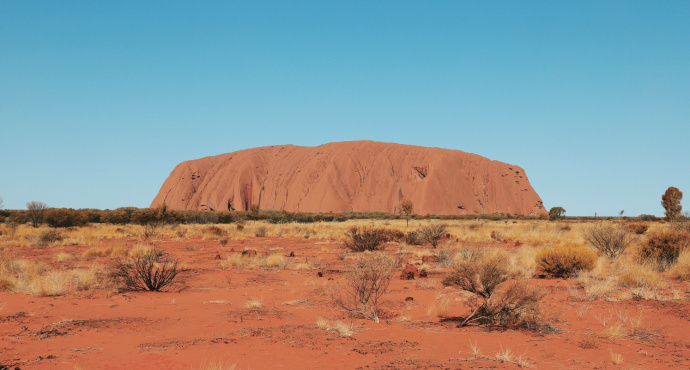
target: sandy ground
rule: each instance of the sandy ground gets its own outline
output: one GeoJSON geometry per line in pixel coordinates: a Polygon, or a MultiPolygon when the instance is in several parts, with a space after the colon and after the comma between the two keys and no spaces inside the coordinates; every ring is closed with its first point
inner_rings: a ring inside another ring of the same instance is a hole
{"type": "MultiPolygon", "coordinates": [[[[300,238],[254,238],[230,241],[225,245],[196,236],[186,239],[167,237],[155,240],[158,247],[179,259],[186,269],[175,284],[164,292],[137,292],[117,293],[110,289],[73,290],[59,296],[41,297],[17,293],[0,293],[0,364],[9,368],[33,369],[64,368],[100,369],[121,368],[192,369],[223,368],[250,369],[284,368],[488,368],[516,367],[516,361],[537,368],[690,368],[690,304],[687,300],[687,283],[669,287],[686,293],[683,298],[666,300],[586,301],[575,299],[566,287],[571,283],[561,279],[533,279],[532,283],[542,286],[549,292],[542,304],[545,319],[556,329],[552,332],[538,333],[520,329],[497,330],[474,326],[457,328],[458,318],[467,313],[466,296],[456,289],[442,287],[443,269],[433,269],[428,277],[415,280],[399,280],[397,272],[383,303],[383,317],[380,323],[362,319],[351,320],[323,294],[328,286],[342,279],[352,259],[341,260],[336,256],[343,251],[338,243],[300,238]],[[295,252],[286,270],[224,268],[217,258],[252,248],[264,255],[295,252]],[[341,319],[353,326],[354,332],[349,338],[317,327],[320,316],[332,322],[341,319]],[[444,319],[429,313],[429,308],[440,296],[450,298],[450,308],[444,319]],[[320,265],[317,269],[293,269],[302,262],[320,265]],[[262,301],[262,308],[247,308],[246,302],[253,299],[262,301]]],[[[76,245],[51,248],[24,248],[16,257],[45,260],[56,268],[66,269],[76,264],[54,262],[51,256],[60,251],[79,255],[88,247],[76,245]]],[[[111,256],[92,260],[81,260],[76,263],[86,266],[92,263],[107,265],[111,256]]],[[[406,262],[419,263],[418,258],[410,254],[406,262]]]]}

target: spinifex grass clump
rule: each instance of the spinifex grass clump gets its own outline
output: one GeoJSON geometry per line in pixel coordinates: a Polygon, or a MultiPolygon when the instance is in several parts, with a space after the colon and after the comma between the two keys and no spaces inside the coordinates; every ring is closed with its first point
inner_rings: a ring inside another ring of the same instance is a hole
{"type": "Polygon", "coordinates": [[[583,270],[587,271],[591,270],[596,266],[597,254],[593,251],[583,246],[573,243],[565,243],[556,247],[546,248],[539,252],[536,257],[537,269],[551,276],[567,278],[578,272],[583,270]]]}

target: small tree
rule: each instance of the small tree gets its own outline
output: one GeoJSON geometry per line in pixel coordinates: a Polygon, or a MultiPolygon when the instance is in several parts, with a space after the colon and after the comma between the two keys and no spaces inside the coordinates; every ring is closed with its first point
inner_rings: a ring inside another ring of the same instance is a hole
{"type": "Polygon", "coordinates": [[[406,219],[406,226],[409,226],[409,220],[412,215],[414,212],[414,206],[412,201],[410,200],[404,200],[400,205],[400,210],[403,215],[405,215],[406,219]]]}
{"type": "Polygon", "coordinates": [[[552,220],[556,220],[560,219],[564,217],[566,213],[565,209],[561,207],[552,207],[549,212],[549,219],[552,220]]]}
{"type": "Polygon", "coordinates": [[[661,204],[665,211],[665,215],[668,220],[671,220],[681,215],[682,206],[680,204],[683,194],[678,188],[674,187],[669,187],[666,191],[662,196],[662,200],[661,204]]]}
{"type": "Polygon", "coordinates": [[[48,209],[48,205],[46,203],[37,201],[31,201],[26,204],[29,216],[33,227],[37,227],[41,222],[42,224],[45,214],[46,210],[48,209]]]}
{"type": "Polygon", "coordinates": [[[1,198],[0,196],[0,209],[2,209],[4,205],[3,200],[2,196],[1,198]]]}

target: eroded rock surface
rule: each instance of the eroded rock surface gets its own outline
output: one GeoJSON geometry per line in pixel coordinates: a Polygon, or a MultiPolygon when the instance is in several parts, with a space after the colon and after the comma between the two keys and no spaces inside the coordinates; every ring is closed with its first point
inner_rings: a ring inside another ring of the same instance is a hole
{"type": "Polygon", "coordinates": [[[415,213],[445,215],[493,213],[536,215],[546,213],[540,198],[531,186],[523,169],[518,166],[488,159],[478,155],[455,150],[368,141],[355,141],[324,144],[316,147],[285,145],[255,148],[182,162],[170,174],[152,203],[153,208],[164,202],[173,209],[194,210],[248,210],[252,204],[258,204],[261,210],[282,210],[294,212],[398,212],[401,201],[408,199],[413,202],[415,213]]]}

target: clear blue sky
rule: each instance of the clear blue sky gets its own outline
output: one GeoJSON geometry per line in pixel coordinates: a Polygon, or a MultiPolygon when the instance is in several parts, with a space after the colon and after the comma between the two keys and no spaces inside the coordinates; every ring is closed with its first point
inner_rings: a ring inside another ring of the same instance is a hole
{"type": "Polygon", "coordinates": [[[55,207],[114,209],[123,206],[147,207],[170,172],[181,161],[253,147],[281,144],[314,146],[330,142],[365,139],[463,150],[523,167],[546,207],[563,206],[569,215],[661,214],[660,197],[669,185],[686,192],[685,211],[690,208],[690,1],[221,1],[6,1],[0,1],[0,194],[7,209],[23,209],[27,201],[38,200],[55,207]]]}

